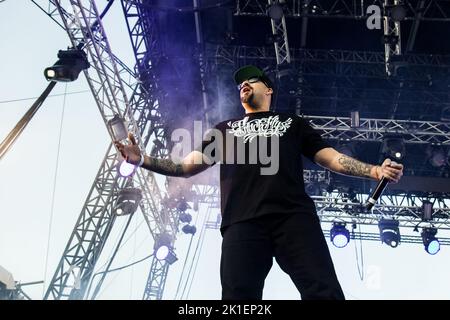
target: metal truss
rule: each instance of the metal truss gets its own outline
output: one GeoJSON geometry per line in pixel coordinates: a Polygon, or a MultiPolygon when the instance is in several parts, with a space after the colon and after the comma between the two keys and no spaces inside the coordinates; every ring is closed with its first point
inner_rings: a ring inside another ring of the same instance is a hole
{"type": "MultiPolygon", "coordinates": [[[[293,61],[302,62],[327,62],[357,64],[379,64],[384,65],[384,53],[379,52],[365,51],[333,50],[306,49],[290,48],[290,55],[293,61]]],[[[246,59],[250,60],[257,59],[270,62],[276,60],[273,50],[268,47],[234,46],[232,45],[216,45],[209,47],[208,57],[214,59],[215,63],[222,65],[233,65],[246,59]]],[[[448,68],[450,65],[450,55],[445,55],[412,54],[406,56],[406,62],[411,66],[422,66],[448,68]]]]}
{"type": "MultiPolygon", "coordinates": [[[[317,213],[322,223],[324,234],[328,236],[333,222],[338,221],[351,226],[362,225],[377,227],[380,219],[385,218],[394,219],[399,221],[399,227],[403,229],[417,230],[418,228],[433,227],[447,234],[450,230],[450,202],[449,198],[442,197],[426,196],[421,197],[408,194],[390,195],[382,195],[379,200],[379,204],[370,211],[367,211],[364,205],[367,199],[368,195],[364,194],[355,194],[351,197],[347,194],[335,192],[325,192],[324,195],[316,196],[311,196],[316,205],[317,213]],[[428,221],[422,220],[422,204],[425,200],[430,201],[433,205],[433,209],[432,220],[428,221]]],[[[308,181],[308,177],[317,177],[309,182],[322,181],[326,181],[325,171],[305,170],[304,175],[306,181],[308,181]]],[[[353,232],[352,239],[371,240],[380,241],[379,233],[353,232]]],[[[402,235],[402,243],[422,243],[421,236],[402,235]]],[[[205,227],[211,229],[219,229],[221,221],[219,215],[217,220],[213,220],[207,221],[205,227]]],[[[444,237],[440,234],[439,239],[442,245],[450,245],[450,237],[444,237]]]]}
{"type": "MultiPolygon", "coordinates": [[[[400,21],[394,21],[388,14],[383,17],[383,25],[385,48],[385,59],[386,73],[390,76],[396,74],[396,70],[395,59],[401,56],[401,28],[400,21]]],[[[399,5],[399,0],[384,0],[384,9],[395,5],[399,5]]]]}
{"type": "MultiPolygon", "coordinates": [[[[117,152],[110,146],[72,234],[44,298],[60,299],[64,298],[79,299],[83,298],[93,270],[115,220],[114,207],[118,192],[125,186],[134,185],[140,186],[143,197],[140,206],[151,233],[159,233],[168,229],[175,233],[177,229],[177,221],[167,209],[161,206],[161,193],[152,174],[139,168],[130,180],[119,176],[117,168],[117,152]],[[73,285],[69,282],[72,277],[73,285]]],[[[141,137],[142,133],[133,116],[135,112],[131,108],[128,100],[129,92],[136,92],[143,87],[136,88],[130,83],[124,84],[123,79],[129,78],[139,86],[141,86],[129,69],[123,67],[112,54],[98,11],[93,1],[86,2],[74,1],[67,2],[52,0],[46,2],[48,14],[62,25],[67,32],[73,47],[83,48],[87,53],[94,72],[84,72],[99,109],[105,123],[117,114],[126,119],[130,125],[129,131],[134,132],[140,147],[144,150],[144,145],[141,137]]]]}
{"type": "MultiPolygon", "coordinates": [[[[132,46],[136,61],[135,70],[142,82],[139,92],[133,94],[132,105],[139,106],[137,114],[141,115],[140,120],[147,124],[151,124],[146,131],[146,136],[144,140],[146,142],[153,136],[156,142],[151,152],[152,157],[165,158],[169,157],[170,141],[167,131],[164,125],[163,115],[165,114],[160,105],[163,94],[156,83],[157,75],[155,68],[163,54],[159,41],[155,13],[142,3],[144,1],[131,1],[121,0],[122,7],[131,41],[132,46]],[[145,94],[150,91],[153,94],[145,94]]],[[[149,274],[144,291],[143,298],[145,300],[162,298],[169,267],[169,265],[165,260],[161,261],[153,256],[149,274]]],[[[178,215],[174,209],[170,214],[178,226],[178,215]]],[[[170,234],[175,235],[179,228],[171,230],[170,234]]],[[[165,231],[160,229],[154,237],[165,231]]],[[[147,175],[153,175],[149,171],[147,175]]]]}
{"type": "MultiPolygon", "coordinates": [[[[207,60],[205,56],[202,24],[201,17],[199,11],[195,10],[194,14],[197,44],[199,52],[198,53],[198,61],[200,77],[201,90],[202,96],[202,100],[205,122],[208,126],[212,126],[208,112],[209,112],[209,106],[207,92],[207,83],[206,79],[208,71],[208,67],[207,60]]],[[[196,10],[199,6],[199,0],[193,0],[193,6],[196,10]]]]}
{"type": "Polygon", "coordinates": [[[220,189],[218,185],[213,185],[215,184],[208,185],[194,184],[193,187],[192,191],[194,192],[196,198],[199,202],[207,204],[212,208],[220,208],[220,189]]]}
{"type": "MultiPolygon", "coordinates": [[[[380,52],[333,50],[290,49],[291,66],[297,70],[301,70],[303,75],[316,75],[335,76],[353,78],[376,78],[386,80],[385,55],[380,52]]],[[[245,64],[265,63],[267,65],[276,65],[276,56],[273,51],[268,47],[257,47],[216,45],[207,48],[207,55],[209,60],[218,66],[227,66],[234,67],[245,64]]],[[[450,56],[438,55],[412,54],[402,55],[403,62],[406,67],[401,69],[398,74],[405,81],[423,81],[432,73],[433,78],[448,79],[448,69],[450,65],[450,56]]]]}
{"type": "MultiPolygon", "coordinates": [[[[383,9],[384,0],[361,0],[357,1],[339,0],[286,0],[285,15],[291,18],[301,18],[305,17],[312,18],[337,18],[361,20],[367,18],[367,10],[369,6],[375,5],[383,9]]],[[[450,21],[450,7],[448,1],[444,0],[427,0],[425,5],[421,8],[415,6],[418,1],[410,0],[403,0],[402,2],[406,10],[406,14],[405,21],[414,20],[419,16],[422,21],[450,21]]],[[[237,0],[235,15],[260,16],[266,16],[266,0],[237,0]]]]}
{"type": "Polygon", "coordinates": [[[136,76],[139,80],[140,85],[135,86],[135,89],[130,99],[130,103],[134,109],[134,116],[143,138],[143,143],[147,146],[150,139],[153,139],[154,145],[152,151],[152,155],[162,158],[168,157],[169,153],[169,140],[164,125],[163,113],[161,106],[161,97],[163,95],[156,82],[154,67],[162,56],[162,54],[157,37],[156,23],[154,15],[143,7],[140,6],[138,1],[126,1],[122,0],[122,6],[134,54],[136,59],[135,70],[136,76]]]}
{"type": "Polygon", "coordinates": [[[385,134],[398,134],[403,137],[405,143],[426,144],[441,144],[446,145],[450,144],[450,123],[440,122],[430,122],[402,120],[380,119],[370,119],[360,118],[360,127],[354,128],[351,127],[351,119],[342,117],[305,116],[303,117],[309,120],[312,127],[320,131],[322,136],[327,139],[348,140],[375,141],[382,141],[385,134]]]}
{"type": "Polygon", "coordinates": [[[163,295],[164,290],[168,272],[169,264],[165,261],[160,261],[155,256],[152,260],[148,279],[147,280],[143,296],[143,300],[161,300],[163,295]]]}
{"type": "MultiPolygon", "coordinates": [[[[291,62],[286,25],[285,16],[283,15],[280,19],[276,20],[271,18],[272,36],[274,40],[274,45],[276,57],[277,65],[282,65],[291,62]]],[[[273,5],[279,5],[283,6],[285,4],[285,0],[267,0],[267,6],[269,7],[273,5]]]]}

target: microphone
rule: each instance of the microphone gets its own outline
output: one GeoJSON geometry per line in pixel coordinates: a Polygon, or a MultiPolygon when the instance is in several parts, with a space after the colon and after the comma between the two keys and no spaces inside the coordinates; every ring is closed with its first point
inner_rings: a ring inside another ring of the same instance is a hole
{"type": "Polygon", "coordinates": [[[383,176],[381,180],[379,182],[372,194],[369,198],[366,203],[366,206],[367,210],[371,210],[373,206],[374,206],[378,199],[381,195],[386,187],[389,181],[387,177],[383,176]]]}

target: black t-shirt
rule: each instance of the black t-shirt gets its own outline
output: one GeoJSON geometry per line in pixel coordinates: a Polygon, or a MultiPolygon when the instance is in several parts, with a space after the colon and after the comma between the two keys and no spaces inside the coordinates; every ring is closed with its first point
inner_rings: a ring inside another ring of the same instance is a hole
{"type": "Polygon", "coordinates": [[[302,154],[312,160],[315,154],[320,150],[329,146],[313,128],[303,119],[293,114],[285,114],[268,111],[246,114],[243,118],[224,121],[216,125],[214,129],[208,132],[199,150],[203,152],[212,163],[220,162],[220,174],[222,223],[221,230],[234,223],[241,221],[268,214],[297,213],[315,214],[315,208],[314,203],[304,190],[302,154]]]}

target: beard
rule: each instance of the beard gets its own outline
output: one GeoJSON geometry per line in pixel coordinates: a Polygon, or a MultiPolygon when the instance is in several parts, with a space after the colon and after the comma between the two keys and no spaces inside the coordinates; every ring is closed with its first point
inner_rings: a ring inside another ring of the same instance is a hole
{"type": "Polygon", "coordinates": [[[246,103],[250,105],[253,105],[254,103],[254,96],[253,92],[249,94],[242,97],[241,98],[241,103],[246,103]]]}

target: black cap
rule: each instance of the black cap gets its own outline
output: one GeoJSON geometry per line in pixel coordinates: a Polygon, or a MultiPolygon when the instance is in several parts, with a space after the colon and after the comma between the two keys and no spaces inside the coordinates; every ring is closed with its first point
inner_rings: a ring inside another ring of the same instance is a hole
{"type": "Polygon", "coordinates": [[[255,66],[251,65],[247,65],[238,69],[234,74],[234,79],[237,86],[246,80],[247,80],[253,77],[259,77],[268,87],[273,89],[273,83],[267,75],[260,69],[255,66]]]}

